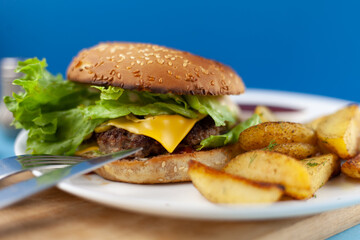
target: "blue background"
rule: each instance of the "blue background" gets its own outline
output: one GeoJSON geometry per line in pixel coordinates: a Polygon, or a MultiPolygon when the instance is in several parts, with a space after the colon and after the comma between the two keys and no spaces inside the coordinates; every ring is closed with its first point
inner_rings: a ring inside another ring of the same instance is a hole
{"type": "Polygon", "coordinates": [[[134,41],[155,43],[189,51],[206,57],[218,60],[232,66],[243,78],[248,87],[267,88],[311,93],[336,97],[360,102],[358,91],[360,84],[360,28],[360,1],[185,1],[141,1],[137,0],[127,1],[77,1],[73,0],[55,1],[0,0],[0,57],[13,56],[47,58],[51,72],[64,74],[71,59],[80,49],[94,45],[101,41],[134,41]]]}
{"type": "MultiPolygon", "coordinates": [[[[360,1],[182,1],[142,1],[138,0],[126,1],[78,1],[72,0],[56,1],[0,0],[0,57],[38,57],[47,59],[50,71],[64,74],[68,64],[76,53],[83,48],[92,46],[101,41],[133,41],[154,43],[184,50],[223,62],[233,67],[243,78],[247,87],[273,89],[310,93],[335,97],[360,102],[359,88],[360,84],[360,24],[360,1]]],[[[12,155],[13,139],[7,138],[0,129],[0,157],[12,155]]],[[[335,239],[350,239],[360,233],[360,227],[358,226],[332,238],[335,239]]]]}

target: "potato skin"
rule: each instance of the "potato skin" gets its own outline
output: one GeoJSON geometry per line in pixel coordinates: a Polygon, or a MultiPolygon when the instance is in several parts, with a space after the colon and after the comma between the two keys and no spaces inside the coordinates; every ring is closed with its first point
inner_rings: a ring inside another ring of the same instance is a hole
{"type": "Polygon", "coordinates": [[[316,145],[317,139],[315,131],[309,128],[304,125],[299,123],[287,122],[266,122],[253,126],[245,130],[240,134],[239,139],[239,144],[243,150],[248,151],[265,148],[273,141],[277,144],[292,143],[306,143],[316,145]]]}
{"type": "Polygon", "coordinates": [[[318,147],[311,144],[303,143],[286,143],[282,144],[278,144],[271,150],[278,153],[281,153],[300,160],[316,155],[319,151],[318,147]]]}
{"type": "Polygon", "coordinates": [[[360,154],[359,154],[353,158],[348,160],[344,163],[342,164],[341,168],[341,172],[348,176],[348,177],[360,179],[360,154]]]}

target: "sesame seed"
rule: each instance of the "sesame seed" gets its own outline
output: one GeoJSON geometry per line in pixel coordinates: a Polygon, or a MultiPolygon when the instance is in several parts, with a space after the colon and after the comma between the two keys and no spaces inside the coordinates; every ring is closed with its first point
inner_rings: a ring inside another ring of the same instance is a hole
{"type": "Polygon", "coordinates": [[[157,59],[157,62],[161,64],[163,64],[165,61],[162,59],[157,59]]]}
{"type": "Polygon", "coordinates": [[[163,82],[163,79],[161,78],[160,77],[158,81],[160,82],[158,83],[161,83],[163,82]]]}
{"type": "Polygon", "coordinates": [[[162,168],[164,168],[166,164],[164,160],[162,163],[162,168]]]}
{"type": "Polygon", "coordinates": [[[168,64],[170,66],[172,66],[173,65],[171,61],[169,61],[168,64]]]}
{"type": "Polygon", "coordinates": [[[186,62],[184,62],[183,65],[183,67],[186,67],[188,63],[186,62]]]}
{"type": "Polygon", "coordinates": [[[157,179],[161,182],[165,181],[161,178],[157,179]]]}
{"type": "Polygon", "coordinates": [[[151,60],[147,61],[147,64],[152,64],[153,62],[154,61],[151,60]]]}
{"type": "Polygon", "coordinates": [[[208,70],[207,70],[200,66],[201,71],[205,74],[208,75],[209,74],[208,70]]]}
{"type": "Polygon", "coordinates": [[[167,71],[169,75],[172,75],[172,72],[169,70],[167,71]]]}
{"type": "Polygon", "coordinates": [[[135,59],[135,57],[134,56],[130,56],[130,59],[135,59]]]}
{"type": "Polygon", "coordinates": [[[171,59],[173,62],[176,58],[175,57],[171,57],[171,59]]]}
{"type": "Polygon", "coordinates": [[[119,72],[117,75],[118,80],[119,79],[121,79],[121,74],[119,72]]]}
{"type": "Polygon", "coordinates": [[[174,172],[177,172],[177,168],[178,167],[174,166],[174,172]]]}

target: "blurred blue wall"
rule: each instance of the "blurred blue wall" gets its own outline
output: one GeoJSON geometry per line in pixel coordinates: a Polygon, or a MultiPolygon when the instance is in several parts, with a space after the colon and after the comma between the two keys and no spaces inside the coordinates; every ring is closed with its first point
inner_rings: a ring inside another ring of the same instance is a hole
{"type": "Polygon", "coordinates": [[[360,23],[360,1],[184,1],[98,1],[74,1],[0,0],[0,57],[17,56],[46,58],[51,72],[64,74],[69,61],[80,49],[94,45],[100,41],[134,41],[155,43],[189,51],[231,65],[243,78],[248,87],[265,88],[312,93],[336,97],[360,102],[360,23]]]}

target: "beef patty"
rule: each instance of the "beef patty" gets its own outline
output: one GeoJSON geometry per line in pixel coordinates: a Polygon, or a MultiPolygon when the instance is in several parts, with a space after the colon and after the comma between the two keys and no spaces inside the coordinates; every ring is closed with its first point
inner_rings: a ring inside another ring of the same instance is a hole
{"type": "MultiPolygon", "coordinates": [[[[139,147],[143,147],[143,149],[135,154],[135,157],[146,157],[163,154],[167,152],[161,144],[155,140],[149,137],[142,135],[135,134],[131,133],[126,130],[119,128],[112,128],[110,130],[96,134],[96,138],[101,152],[105,153],[109,153],[139,147]]],[[[175,152],[179,149],[191,147],[191,148],[195,148],[195,146],[199,145],[202,140],[212,135],[217,135],[221,134],[226,130],[226,126],[216,126],[212,118],[208,116],[195,124],[191,131],[187,135],[182,141],[177,148],[175,152]]]]}

